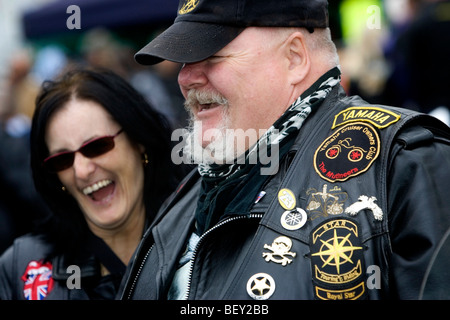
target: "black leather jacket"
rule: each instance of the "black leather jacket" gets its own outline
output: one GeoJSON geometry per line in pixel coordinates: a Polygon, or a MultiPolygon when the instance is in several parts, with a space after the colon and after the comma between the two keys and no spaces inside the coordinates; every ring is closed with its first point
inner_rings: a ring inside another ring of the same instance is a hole
{"type": "MultiPolygon", "coordinates": [[[[194,253],[193,264],[189,274],[188,299],[368,299],[415,299],[419,297],[423,278],[433,253],[450,225],[450,129],[433,118],[404,109],[370,105],[358,97],[347,97],[341,87],[336,87],[329,95],[321,106],[307,118],[287,156],[283,158],[277,173],[272,175],[263,189],[267,193],[247,212],[233,212],[202,235],[194,253]]],[[[166,299],[180,257],[193,230],[194,216],[201,180],[197,172],[193,172],[160,215],[155,225],[147,233],[139,248],[127,281],[123,283],[122,299],[166,299]]]]}

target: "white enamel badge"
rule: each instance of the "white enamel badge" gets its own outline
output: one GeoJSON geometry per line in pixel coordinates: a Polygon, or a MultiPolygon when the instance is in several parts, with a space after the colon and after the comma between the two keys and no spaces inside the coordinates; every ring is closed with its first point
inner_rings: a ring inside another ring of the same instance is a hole
{"type": "Polygon", "coordinates": [[[381,221],[383,218],[383,214],[382,210],[375,202],[377,199],[373,196],[369,197],[364,195],[361,195],[358,199],[359,201],[354,203],[345,209],[345,213],[349,214],[353,216],[357,215],[361,210],[367,209],[371,210],[374,216],[375,220],[381,221]]]}
{"type": "Polygon", "coordinates": [[[297,230],[304,226],[307,220],[307,214],[303,209],[299,208],[295,208],[294,210],[284,212],[281,217],[281,225],[287,230],[297,230]]]}

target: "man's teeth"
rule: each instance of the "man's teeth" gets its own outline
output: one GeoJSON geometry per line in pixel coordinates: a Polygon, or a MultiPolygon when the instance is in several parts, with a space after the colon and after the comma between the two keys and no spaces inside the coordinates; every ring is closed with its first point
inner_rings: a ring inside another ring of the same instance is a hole
{"type": "Polygon", "coordinates": [[[102,180],[92,185],[87,187],[82,190],[85,195],[88,195],[112,183],[112,181],[110,180],[102,180]]]}
{"type": "Polygon", "coordinates": [[[215,106],[217,106],[216,104],[210,103],[206,103],[204,104],[200,104],[200,111],[207,110],[215,106]]]}
{"type": "Polygon", "coordinates": [[[211,107],[211,104],[207,103],[203,103],[205,104],[200,104],[200,106],[202,109],[206,109],[211,107]]]}

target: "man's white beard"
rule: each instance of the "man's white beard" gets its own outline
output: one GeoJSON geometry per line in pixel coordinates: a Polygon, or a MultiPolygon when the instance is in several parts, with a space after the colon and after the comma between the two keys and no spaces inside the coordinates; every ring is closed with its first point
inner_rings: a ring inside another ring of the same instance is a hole
{"type": "Polygon", "coordinates": [[[222,96],[216,93],[201,91],[194,89],[190,90],[186,99],[185,106],[190,114],[190,123],[187,134],[185,138],[186,144],[183,150],[184,156],[196,163],[213,164],[211,163],[221,164],[233,162],[237,155],[235,144],[235,138],[232,130],[229,130],[230,122],[229,108],[228,101],[222,96]],[[201,121],[197,121],[192,111],[193,106],[200,104],[215,104],[222,105],[222,119],[217,127],[213,129],[209,129],[203,132],[201,121]],[[210,142],[204,147],[201,145],[204,140],[210,142]]]}

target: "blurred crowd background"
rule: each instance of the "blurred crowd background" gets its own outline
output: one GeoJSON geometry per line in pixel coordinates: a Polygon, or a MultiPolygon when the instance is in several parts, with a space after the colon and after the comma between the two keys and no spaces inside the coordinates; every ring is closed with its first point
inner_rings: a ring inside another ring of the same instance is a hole
{"type": "MultiPolygon", "coordinates": [[[[98,66],[111,69],[125,78],[148,99],[152,106],[167,116],[173,128],[184,127],[187,123],[187,116],[176,80],[180,65],[167,61],[152,67],[139,66],[133,59],[133,54],[174,21],[179,0],[0,0],[0,253],[10,245],[15,237],[30,231],[34,224],[45,219],[47,210],[35,191],[28,162],[29,158],[28,142],[31,118],[34,110],[34,100],[43,81],[52,79],[75,65],[98,66]],[[79,28],[68,28],[67,21],[74,12],[66,12],[69,5],[77,5],[80,9],[79,28]]],[[[329,0],[330,22],[333,38],[338,48],[343,72],[342,84],[349,95],[358,94],[369,102],[408,108],[432,114],[449,124],[450,86],[450,0],[329,0]]]]}

